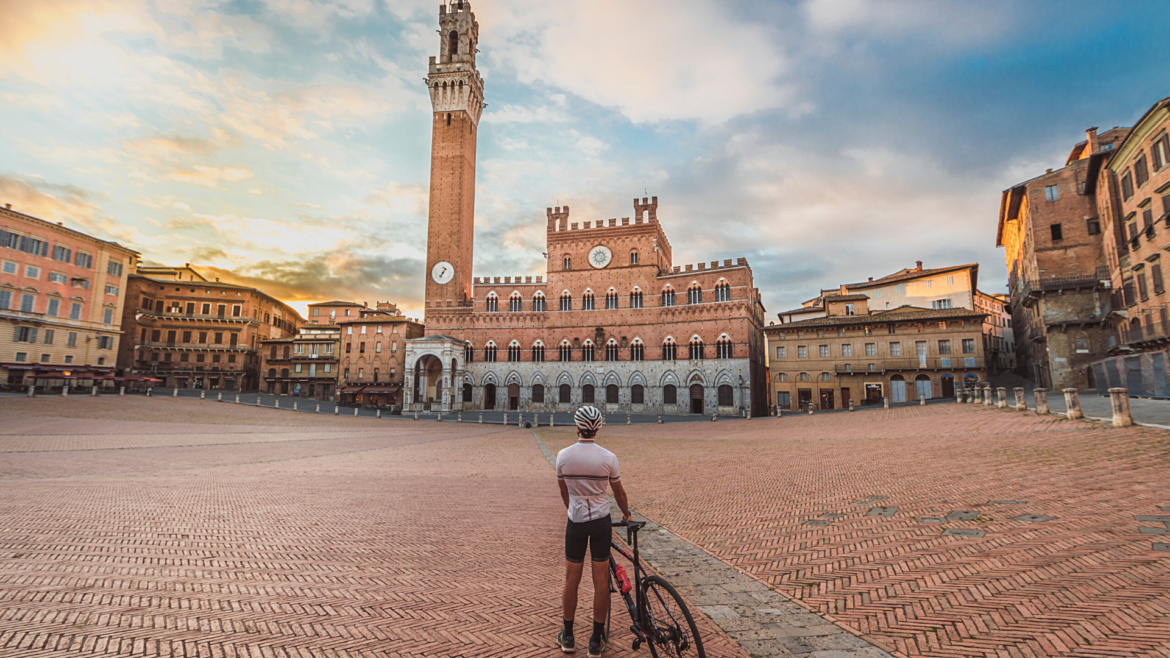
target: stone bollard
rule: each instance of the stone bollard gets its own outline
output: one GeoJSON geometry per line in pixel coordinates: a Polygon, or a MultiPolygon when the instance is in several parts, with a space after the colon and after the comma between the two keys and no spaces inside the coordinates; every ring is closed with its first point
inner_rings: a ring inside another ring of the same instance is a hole
{"type": "Polygon", "coordinates": [[[462,414],[460,411],[457,415],[457,420],[458,422],[462,422],[462,414]]]}
{"type": "Polygon", "coordinates": [[[717,414],[713,414],[712,417],[712,422],[716,422],[717,420],[717,414]]]}
{"type": "Polygon", "coordinates": [[[121,386],[119,390],[119,396],[124,396],[125,394],[125,386],[121,386]]]}
{"type": "Polygon", "coordinates": [[[552,415],[550,412],[549,424],[549,428],[554,427],[555,418],[553,413],[552,415]]]}
{"type": "Polygon", "coordinates": [[[996,404],[997,408],[1007,408],[1007,398],[1006,387],[998,387],[996,390],[998,396],[996,404]]]}
{"type": "Polygon", "coordinates": [[[415,421],[419,420],[419,416],[417,410],[414,414],[414,419],[415,421]]]}
{"type": "Polygon", "coordinates": [[[631,425],[631,416],[629,415],[627,415],[627,425],[631,425]]]}
{"type": "Polygon", "coordinates": [[[481,424],[483,423],[483,415],[481,412],[478,416],[478,423],[481,424]]]}
{"type": "Polygon", "coordinates": [[[965,391],[961,389],[956,392],[956,403],[963,403],[965,399],[965,391]]]}
{"type": "Polygon", "coordinates": [[[176,387],[173,391],[173,396],[171,397],[178,397],[178,388],[176,387]]]}
{"type": "Polygon", "coordinates": [[[925,406],[926,404],[926,397],[924,396],[919,396],[920,406],[925,406]]]}
{"type": "Polygon", "coordinates": [[[889,409],[889,399],[888,397],[884,397],[882,398],[883,402],[883,408],[885,409],[889,409]]]}
{"type": "Polygon", "coordinates": [[[812,407],[811,406],[808,410],[808,415],[813,415],[813,411],[814,411],[812,407]]]}
{"type": "Polygon", "coordinates": [[[658,415],[657,418],[657,423],[659,424],[663,424],[663,420],[661,415],[658,415]]]}
{"type": "Polygon", "coordinates": [[[222,391],[217,393],[217,401],[223,402],[222,401],[222,395],[223,397],[222,391]]]}
{"type": "MultiPolygon", "coordinates": [[[[201,390],[200,395],[200,399],[203,400],[205,399],[206,390],[201,390]]],[[[222,398],[222,393],[220,395],[222,398]]]]}
{"type": "Polygon", "coordinates": [[[94,385],[91,390],[91,397],[95,397],[97,396],[98,386],[94,385]]]}
{"type": "Polygon", "coordinates": [[[27,397],[35,397],[35,386],[29,386],[27,392],[27,397]]]}
{"type": "Polygon", "coordinates": [[[522,417],[522,413],[518,414],[517,427],[522,427],[523,425],[522,417]]]}
{"type": "Polygon", "coordinates": [[[1025,389],[1022,387],[1014,387],[1015,397],[1015,410],[1020,411],[1026,411],[1027,409],[1025,393],[1025,389]]]}
{"type": "Polygon", "coordinates": [[[381,409],[378,409],[376,413],[376,418],[381,418],[381,409]]]}
{"type": "Polygon", "coordinates": [[[1131,413],[1128,392],[1128,388],[1110,388],[1109,391],[1112,405],[1113,417],[1112,421],[1114,427],[1123,427],[1130,426],[1134,424],[1131,413]]]}
{"type": "Polygon", "coordinates": [[[315,413],[319,414],[320,412],[320,404],[318,403],[316,404],[315,413]]]}
{"type": "Polygon", "coordinates": [[[335,409],[334,413],[335,415],[339,415],[339,405],[336,405],[335,403],[335,409]]]}
{"type": "MultiPolygon", "coordinates": [[[[62,391],[62,397],[67,397],[68,395],[68,391],[69,387],[67,383],[66,385],[63,386],[62,391]]],[[[150,389],[147,390],[147,395],[150,396],[150,389]]]]}
{"type": "Polygon", "coordinates": [[[240,404],[240,396],[237,394],[235,397],[235,404],[240,404]]]}
{"type": "Polygon", "coordinates": [[[152,387],[148,387],[146,391],[146,397],[152,397],[152,391],[153,391],[152,387]]]}
{"type": "Polygon", "coordinates": [[[1081,408],[1079,398],[1079,391],[1074,388],[1067,388],[1063,390],[1065,398],[1067,411],[1066,414],[1069,420],[1073,420],[1083,418],[1083,414],[1081,408]]]}
{"type": "Polygon", "coordinates": [[[298,402],[296,401],[294,401],[293,406],[293,411],[298,411],[298,402]]]}
{"type": "Polygon", "coordinates": [[[356,407],[355,406],[354,412],[354,416],[357,417],[360,408],[356,407]]]}
{"type": "Polygon", "coordinates": [[[274,408],[279,409],[279,399],[276,399],[274,403],[274,408]]]}
{"type": "Polygon", "coordinates": [[[1043,388],[1035,388],[1033,391],[1036,403],[1036,413],[1042,415],[1046,415],[1050,413],[1046,393],[1048,392],[1043,388]]]}
{"type": "Polygon", "coordinates": [[[507,426],[507,413],[505,412],[503,416],[503,420],[502,424],[505,426],[507,426]]]}
{"type": "Polygon", "coordinates": [[[261,400],[258,395],[256,402],[256,406],[259,407],[261,406],[261,400]]]}
{"type": "Polygon", "coordinates": [[[993,394],[992,389],[990,385],[985,385],[983,388],[983,403],[985,406],[989,406],[993,404],[993,394]]]}

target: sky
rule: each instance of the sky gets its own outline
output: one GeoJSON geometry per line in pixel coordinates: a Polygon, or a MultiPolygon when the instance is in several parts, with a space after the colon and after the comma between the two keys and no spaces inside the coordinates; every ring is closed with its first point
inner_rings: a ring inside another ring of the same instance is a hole
{"type": "MultiPolygon", "coordinates": [[[[480,26],[479,64],[488,104],[479,127],[474,277],[544,274],[545,207],[569,205],[576,222],[632,216],[634,197],[655,196],[676,264],[747,257],[769,315],[798,305],[822,289],[888,274],[922,261],[927,268],[978,261],[983,291],[1005,292],[1006,272],[995,234],[1001,190],[1061,165],[1086,128],[1130,125],[1170,90],[1170,68],[1165,64],[1170,2],[869,0],[475,0],[472,5],[480,26]]],[[[135,248],[148,263],[194,264],[208,275],[258,287],[302,310],[313,300],[391,301],[420,317],[425,263],[431,108],[424,84],[429,56],[438,54],[438,0],[0,0],[0,204],[135,248]]]]}

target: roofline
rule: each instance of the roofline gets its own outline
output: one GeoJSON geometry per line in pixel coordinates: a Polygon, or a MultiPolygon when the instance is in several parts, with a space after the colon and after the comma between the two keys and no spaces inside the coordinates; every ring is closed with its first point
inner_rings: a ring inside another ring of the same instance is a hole
{"type": "Polygon", "coordinates": [[[1152,104],[1133,125],[1124,139],[1112,150],[1116,152],[1123,151],[1130,140],[1139,132],[1138,129],[1149,116],[1157,110],[1163,107],[1170,109],[1170,97],[1166,97],[1152,104]]]}
{"type": "Polygon", "coordinates": [[[819,326],[814,323],[823,323],[827,325],[848,325],[885,324],[903,321],[907,322],[924,321],[939,319],[950,319],[980,317],[985,317],[989,314],[967,309],[926,309],[915,307],[909,307],[921,312],[941,314],[934,317],[925,318],[905,317],[912,316],[913,312],[892,314],[895,309],[885,312],[866,315],[840,316],[834,316],[804,320],[787,324],[775,325],[768,325],[765,329],[779,330],[804,326],[819,326]]]}
{"type": "MultiPolygon", "coordinates": [[[[963,269],[973,269],[977,272],[979,266],[978,262],[937,268],[931,268],[928,270],[923,270],[920,274],[924,276],[936,275],[950,271],[955,271],[963,269]]],[[[882,282],[882,280],[896,275],[891,274],[876,280],[857,284],[844,284],[847,289],[851,290],[863,288],[880,287],[890,285],[891,281],[882,282]]],[[[907,273],[907,278],[914,278],[910,275],[913,271],[907,273]]]]}
{"type": "Polygon", "coordinates": [[[106,245],[113,248],[119,249],[136,256],[141,256],[140,252],[112,241],[101,239],[75,229],[70,228],[47,220],[4,207],[0,207],[0,211],[19,216],[19,217],[43,223],[53,230],[62,230],[82,237],[88,240],[106,245]]]}

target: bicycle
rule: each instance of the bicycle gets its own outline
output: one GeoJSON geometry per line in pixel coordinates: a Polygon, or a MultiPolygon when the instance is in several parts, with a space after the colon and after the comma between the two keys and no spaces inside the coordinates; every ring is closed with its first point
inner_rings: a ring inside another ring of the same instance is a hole
{"type": "MultiPolygon", "coordinates": [[[[634,637],[632,649],[637,651],[643,643],[647,644],[654,658],[660,655],[677,657],[688,656],[705,657],[702,641],[692,616],[684,601],[672,585],[659,576],[646,576],[640,564],[637,535],[646,522],[612,522],[612,527],[627,527],[627,542],[632,549],[632,555],[615,541],[611,541],[609,589],[611,593],[619,593],[631,618],[634,637]],[[613,551],[631,561],[635,577],[632,583],[623,566],[617,563],[613,551]]],[[[609,639],[612,605],[605,624],[605,638],[609,639]]]]}

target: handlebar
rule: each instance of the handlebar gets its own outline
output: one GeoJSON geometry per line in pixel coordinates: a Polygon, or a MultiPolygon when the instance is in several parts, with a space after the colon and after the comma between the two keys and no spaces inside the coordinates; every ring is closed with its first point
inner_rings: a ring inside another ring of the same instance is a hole
{"type": "Polygon", "coordinates": [[[636,530],[641,528],[645,526],[647,522],[630,521],[628,522],[624,519],[618,522],[611,522],[612,527],[626,527],[632,530],[636,530]]]}

